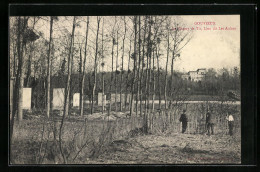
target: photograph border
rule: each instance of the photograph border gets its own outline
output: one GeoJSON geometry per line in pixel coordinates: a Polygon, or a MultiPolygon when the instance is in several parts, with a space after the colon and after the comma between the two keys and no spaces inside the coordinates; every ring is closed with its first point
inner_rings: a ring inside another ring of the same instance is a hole
{"type": "MultiPolygon", "coordinates": [[[[106,165],[102,164],[98,165],[49,165],[10,165],[8,161],[8,165],[13,167],[20,166],[45,166],[49,167],[53,166],[64,167],[86,166],[91,167],[97,167],[104,166],[102,167],[141,166],[187,166],[254,166],[256,163],[256,129],[257,125],[256,110],[256,64],[256,5],[254,4],[239,5],[225,4],[166,4],[147,4],[143,5],[139,4],[110,4],[96,5],[98,4],[73,5],[69,4],[65,5],[41,4],[42,5],[34,4],[9,4],[9,16],[32,16],[36,15],[47,16],[51,15],[56,16],[84,16],[88,15],[92,16],[101,15],[101,16],[108,15],[157,15],[223,15],[240,14],[241,40],[240,38],[241,50],[241,125],[241,165],[219,164],[206,165],[186,164],[176,164],[166,165],[152,164],[146,165],[142,164],[128,165],[122,165],[118,164],[112,165],[106,165]]],[[[2,120],[2,124],[10,120],[7,116],[7,120],[2,120]]],[[[3,73],[7,73],[7,78],[8,80],[9,69],[3,73]]],[[[4,110],[8,115],[8,108],[4,110]]],[[[7,102],[5,108],[9,107],[7,102]]],[[[8,128],[6,124],[1,125],[8,128]]],[[[7,81],[1,83],[8,83],[10,82],[7,81]]],[[[9,57],[7,61],[9,66],[9,57]]],[[[8,95],[8,91],[4,93],[8,95]]]]}

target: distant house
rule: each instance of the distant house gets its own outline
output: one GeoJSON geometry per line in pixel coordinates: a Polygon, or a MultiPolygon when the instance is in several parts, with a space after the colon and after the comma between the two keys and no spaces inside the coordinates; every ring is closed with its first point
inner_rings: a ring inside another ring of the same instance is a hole
{"type": "Polygon", "coordinates": [[[183,78],[181,79],[193,81],[197,82],[202,80],[205,76],[206,70],[205,68],[200,68],[202,69],[198,69],[195,71],[190,71],[186,74],[183,74],[181,77],[183,78]]]}

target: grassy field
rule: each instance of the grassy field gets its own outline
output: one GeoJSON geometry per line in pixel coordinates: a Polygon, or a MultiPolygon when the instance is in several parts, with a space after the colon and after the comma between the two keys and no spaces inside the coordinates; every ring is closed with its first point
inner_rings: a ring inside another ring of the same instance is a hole
{"type": "Polygon", "coordinates": [[[111,143],[109,150],[94,160],[89,159],[84,162],[94,164],[164,164],[231,164],[237,164],[241,163],[240,148],[240,136],[214,135],[211,136],[205,135],[183,134],[173,133],[175,134],[159,135],[150,135],[140,136],[119,142],[111,143]]]}
{"type": "MultiPolygon", "coordinates": [[[[98,113],[91,115],[78,116],[74,111],[64,122],[61,138],[62,142],[59,142],[59,135],[61,120],[61,116],[53,114],[53,118],[46,119],[43,112],[33,112],[25,114],[23,122],[19,123],[15,121],[13,138],[10,151],[10,156],[11,164],[61,164],[65,162],[60,150],[60,146],[68,164],[181,164],[198,163],[202,164],[207,163],[213,164],[228,163],[240,163],[241,156],[240,151],[241,140],[240,131],[240,112],[235,117],[236,122],[234,136],[227,135],[227,129],[221,126],[217,128],[215,135],[208,136],[203,132],[198,132],[196,130],[181,134],[178,119],[183,108],[186,108],[190,124],[195,120],[204,122],[203,113],[204,115],[207,104],[193,104],[191,105],[181,105],[173,112],[165,118],[162,113],[153,113],[153,120],[151,124],[152,128],[147,136],[142,133],[142,119],[140,116],[130,117],[126,114],[130,112],[112,113],[109,116],[98,113]],[[171,120],[166,119],[171,117],[171,120]]],[[[224,119],[227,111],[234,110],[239,111],[241,105],[225,105],[220,104],[212,106],[221,119],[224,119]]]]}

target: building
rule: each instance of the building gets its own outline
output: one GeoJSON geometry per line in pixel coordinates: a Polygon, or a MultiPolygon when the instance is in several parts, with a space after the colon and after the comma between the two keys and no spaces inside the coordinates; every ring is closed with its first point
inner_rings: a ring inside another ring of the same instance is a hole
{"type": "Polygon", "coordinates": [[[186,74],[184,74],[182,75],[182,79],[193,81],[197,82],[202,80],[205,76],[206,70],[205,68],[200,68],[202,69],[198,69],[195,71],[190,71],[186,74]]]}

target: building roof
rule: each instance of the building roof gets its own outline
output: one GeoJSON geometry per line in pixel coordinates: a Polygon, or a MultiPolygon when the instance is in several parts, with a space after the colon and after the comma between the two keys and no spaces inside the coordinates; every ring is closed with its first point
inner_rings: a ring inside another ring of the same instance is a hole
{"type": "Polygon", "coordinates": [[[191,73],[198,73],[199,70],[206,70],[206,68],[200,68],[195,71],[190,71],[186,73],[188,74],[182,74],[185,75],[189,75],[191,73]]]}
{"type": "Polygon", "coordinates": [[[206,70],[206,68],[201,68],[197,69],[197,71],[202,70],[206,70]]]}

